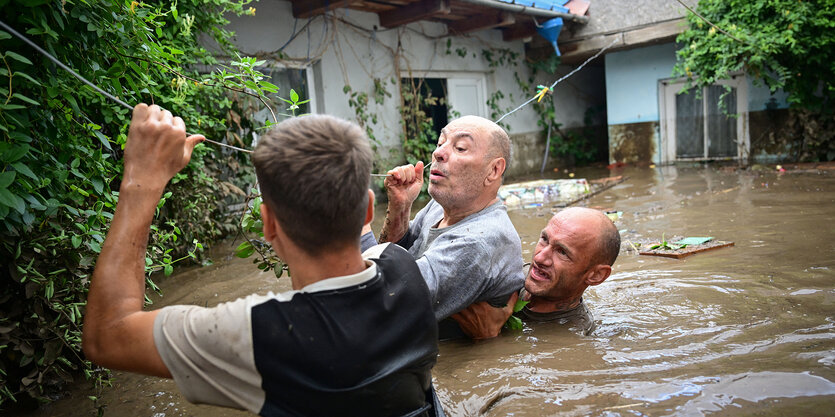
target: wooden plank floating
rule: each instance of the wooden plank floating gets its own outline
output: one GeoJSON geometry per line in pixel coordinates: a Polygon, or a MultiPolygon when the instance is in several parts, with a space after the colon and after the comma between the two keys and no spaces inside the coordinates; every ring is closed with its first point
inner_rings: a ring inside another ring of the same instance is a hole
{"type": "Polygon", "coordinates": [[[660,248],[649,250],[641,251],[639,255],[658,256],[679,259],[698,253],[721,248],[733,246],[735,242],[723,241],[717,241],[714,240],[698,245],[689,245],[682,249],[677,249],[669,250],[660,248]]]}

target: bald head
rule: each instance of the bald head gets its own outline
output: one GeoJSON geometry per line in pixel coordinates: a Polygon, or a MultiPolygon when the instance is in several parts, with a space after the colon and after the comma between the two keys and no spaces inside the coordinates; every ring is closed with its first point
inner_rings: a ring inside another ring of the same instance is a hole
{"type": "Polygon", "coordinates": [[[488,119],[472,115],[468,115],[455,120],[449,124],[457,123],[465,124],[470,126],[477,127],[484,132],[487,139],[489,147],[488,151],[485,155],[485,159],[491,159],[501,157],[505,159],[506,167],[510,165],[511,159],[511,143],[508,135],[502,127],[488,119]]]}
{"type": "Polygon", "coordinates": [[[593,234],[597,242],[597,249],[590,260],[590,266],[600,264],[613,265],[617,258],[620,249],[621,241],[619,232],[614,224],[603,212],[594,209],[579,207],[572,207],[559,212],[554,217],[563,221],[582,225],[587,232],[593,234]]]}

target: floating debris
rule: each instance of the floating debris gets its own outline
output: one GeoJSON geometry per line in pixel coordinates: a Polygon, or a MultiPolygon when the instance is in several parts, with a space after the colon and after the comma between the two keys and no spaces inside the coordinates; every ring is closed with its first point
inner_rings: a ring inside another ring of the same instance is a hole
{"type": "Polygon", "coordinates": [[[733,246],[735,242],[714,240],[713,237],[687,237],[672,242],[668,242],[662,238],[662,242],[652,245],[647,249],[639,252],[640,255],[657,256],[679,259],[698,253],[726,247],[733,246]]]}

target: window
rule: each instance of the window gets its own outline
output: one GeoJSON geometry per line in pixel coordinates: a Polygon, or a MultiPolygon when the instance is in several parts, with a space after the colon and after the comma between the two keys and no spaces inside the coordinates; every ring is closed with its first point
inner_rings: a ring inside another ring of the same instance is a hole
{"type": "MultiPolygon", "coordinates": [[[[440,136],[441,129],[448,123],[449,115],[448,115],[446,79],[440,78],[403,78],[401,81],[405,99],[404,104],[408,108],[405,114],[409,120],[408,124],[420,124],[424,117],[432,120],[434,135],[435,140],[440,136]]],[[[419,127],[407,125],[407,129],[419,127]]]]}
{"type": "Polygon", "coordinates": [[[676,81],[661,81],[659,91],[662,139],[662,160],[666,162],[682,160],[734,159],[747,157],[749,146],[747,123],[747,85],[744,76],[734,76],[732,79],[705,87],[700,92],[693,88],[685,93],[680,92],[686,83],[680,80],[676,81]]]}
{"type": "MultiPolygon", "coordinates": [[[[312,95],[311,81],[312,77],[308,68],[291,68],[275,66],[267,66],[256,68],[262,73],[266,75],[266,80],[279,87],[279,93],[269,94],[270,104],[279,121],[285,120],[293,115],[289,109],[289,105],[280,98],[289,99],[292,88],[299,96],[301,101],[311,99],[307,103],[299,105],[299,109],[295,110],[295,116],[312,112],[311,109],[316,109],[313,105],[314,98],[312,95]]],[[[261,105],[259,110],[254,113],[253,118],[260,123],[272,118],[270,111],[261,105]]]]}

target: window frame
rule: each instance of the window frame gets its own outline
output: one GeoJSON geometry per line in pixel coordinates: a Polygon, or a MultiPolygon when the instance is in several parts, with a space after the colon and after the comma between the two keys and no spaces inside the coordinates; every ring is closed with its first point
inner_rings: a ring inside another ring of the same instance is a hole
{"type": "MultiPolygon", "coordinates": [[[[715,86],[729,86],[735,88],[737,105],[736,113],[737,143],[737,155],[730,157],[708,157],[709,137],[705,136],[703,142],[704,152],[702,157],[677,157],[676,128],[676,97],[687,82],[686,78],[663,79],[658,81],[658,96],[660,121],[661,143],[660,159],[662,163],[669,163],[679,161],[736,160],[746,159],[750,151],[750,134],[748,126],[748,85],[746,76],[742,73],[736,73],[731,75],[729,79],[716,81],[715,86]]],[[[704,135],[708,134],[709,117],[704,117],[704,135]]],[[[707,115],[709,102],[703,99],[703,114],[707,115]]],[[[706,86],[701,93],[703,98],[707,96],[706,86]]]]}

